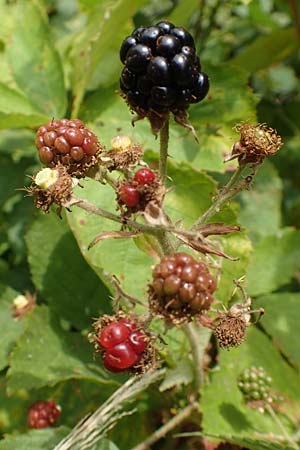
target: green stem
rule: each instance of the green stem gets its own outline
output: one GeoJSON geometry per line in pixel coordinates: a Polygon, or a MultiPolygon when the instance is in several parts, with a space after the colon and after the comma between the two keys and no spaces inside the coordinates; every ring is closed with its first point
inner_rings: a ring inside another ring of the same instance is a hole
{"type": "Polygon", "coordinates": [[[233,197],[243,189],[245,188],[245,183],[243,179],[237,186],[236,184],[240,177],[246,166],[241,166],[243,167],[238,167],[229,181],[225,186],[219,193],[217,198],[212,204],[208,210],[196,221],[192,229],[194,229],[205,223],[214,215],[219,212],[224,203],[233,197]]]}
{"type": "Polygon", "coordinates": [[[168,148],[169,138],[169,119],[167,119],[164,124],[160,131],[160,155],[159,166],[159,170],[162,180],[165,178],[167,169],[168,148]]]}
{"type": "Polygon", "coordinates": [[[293,448],[296,450],[299,450],[299,446],[294,441],[288,433],[281,421],[270,404],[266,404],[265,408],[269,413],[278,426],[286,440],[291,446],[293,448]]]}
{"type": "Polygon", "coordinates": [[[203,383],[204,375],[203,377],[202,363],[203,353],[202,346],[199,345],[199,337],[196,332],[194,323],[190,323],[183,326],[183,330],[187,337],[189,341],[192,354],[194,362],[195,378],[195,385],[198,392],[203,383]]]}
{"type": "Polygon", "coordinates": [[[144,441],[130,450],[147,450],[155,443],[159,440],[165,437],[167,433],[168,433],[189,417],[194,411],[198,409],[198,405],[195,403],[189,405],[183,409],[175,416],[167,422],[160,428],[158,429],[144,441]]]}

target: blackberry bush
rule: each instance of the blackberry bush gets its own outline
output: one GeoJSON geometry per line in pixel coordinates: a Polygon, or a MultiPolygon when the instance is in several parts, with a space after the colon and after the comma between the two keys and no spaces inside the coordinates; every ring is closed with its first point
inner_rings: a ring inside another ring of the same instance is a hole
{"type": "Polygon", "coordinates": [[[158,132],[171,111],[176,120],[186,126],[186,112],[190,104],[199,102],[204,99],[208,92],[209,88],[208,76],[201,71],[200,60],[196,53],[194,39],[188,31],[167,21],[162,21],[153,26],[136,28],[131,35],[124,39],[120,49],[120,58],[125,67],[122,72],[120,80],[120,89],[130,108],[137,113],[140,118],[149,117],[154,133],[158,132]]]}

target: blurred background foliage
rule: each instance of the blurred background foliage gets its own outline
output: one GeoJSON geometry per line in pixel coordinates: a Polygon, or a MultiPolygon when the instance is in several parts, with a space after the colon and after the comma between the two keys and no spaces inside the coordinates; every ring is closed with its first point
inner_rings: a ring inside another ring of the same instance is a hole
{"type": "MultiPolygon", "coordinates": [[[[211,87],[208,99],[190,108],[190,120],[199,135],[199,147],[187,132],[174,124],[171,129],[170,152],[172,157],[169,170],[178,189],[167,198],[167,208],[174,219],[184,216],[187,225],[206,209],[218,183],[225,183],[231,172],[222,160],[237,138],[233,126],[242,121],[263,122],[277,129],[285,142],[282,150],[262,166],[251,191],[240,194],[237,203],[227,207],[219,219],[240,223],[245,229],[241,237],[225,239],[225,249],[242,259],[235,268],[225,261],[224,276],[219,293],[224,302],[229,297],[233,278],[247,273],[249,292],[258,306],[264,306],[267,313],[258,329],[253,328],[244,347],[229,353],[221,352],[218,363],[221,368],[203,392],[203,425],[206,433],[238,440],[241,435],[248,437],[247,445],[254,450],[264,448],[253,442],[253,427],[266,434],[275,428],[271,421],[244,406],[234,380],[246,363],[264,365],[274,379],[275,387],[293,400],[300,398],[299,377],[300,345],[297,341],[295,317],[299,317],[300,243],[300,51],[300,6],[296,0],[42,0],[0,0],[0,322],[4,331],[0,354],[0,430],[1,434],[23,432],[26,427],[25,412],[30,402],[49,395],[64,405],[63,425],[72,427],[87,412],[96,408],[118,385],[120,378],[108,376],[93,360],[85,338],[92,317],[109,311],[109,288],[103,278],[103,271],[115,268],[120,273],[129,273],[124,283],[127,290],[143,295],[152,262],[148,255],[138,252],[135,243],[101,244],[101,250],[86,251],[86,245],[103,225],[75,211],[62,221],[52,215],[45,217],[34,209],[33,203],[20,188],[30,183],[30,178],[40,167],[34,143],[36,127],[54,118],[78,116],[97,133],[101,142],[109,148],[111,138],[120,131],[141,142],[146,150],[146,159],[155,164],[158,145],[145,121],[132,128],[130,113],[118,94],[118,81],[121,68],[118,52],[122,40],[136,26],[153,24],[163,18],[185,27],[193,34],[204,71],[210,75],[211,87]],[[38,307],[20,322],[11,319],[11,302],[19,293],[38,293],[38,307]],[[56,354],[62,355],[53,368],[49,359],[56,354]],[[39,329],[44,338],[44,345],[30,345],[39,340],[39,329]],[[85,230],[79,225],[83,219],[88,221],[85,230]],[[228,402],[234,402],[234,410],[225,407],[228,402]],[[44,348],[49,348],[49,356],[44,360],[44,348]]],[[[153,420],[153,412],[162,409],[160,394],[154,390],[143,395],[138,404],[138,417],[125,419],[111,436],[118,448],[126,450],[141,440],[166,418],[170,407],[176,408],[184,405],[185,387],[168,392],[162,411],[153,420]],[[141,427],[134,434],[129,432],[132,421],[141,420],[141,427]]],[[[50,448],[67,432],[65,427],[39,434],[32,431],[27,440],[11,437],[0,441],[0,449],[25,448],[30,440],[33,449],[50,448]]],[[[101,193],[93,181],[86,181],[83,196],[110,208],[114,197],[105,187],[101,193]]],[[[174,367],[186,350],[186,341],[172,332],[168,338],[169,350],[168,360],[174,367]]],[[[300,409],[290,405],[294,418],[300,417],[300,409]]],[[[182,377],[178,376],[171,386],[183,386],[182,377]]],[[[173,449],[171,440],[156,448],[173,449]]],[[[107,441],[104,448],[117,448],[107,441]]],[[[191,447],[179,440],[182,449],[191,447]]]]}

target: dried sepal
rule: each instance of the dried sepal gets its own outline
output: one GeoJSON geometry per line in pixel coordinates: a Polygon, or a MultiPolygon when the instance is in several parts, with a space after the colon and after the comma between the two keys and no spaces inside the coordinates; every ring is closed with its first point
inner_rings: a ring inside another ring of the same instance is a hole
{"type": "Polygon", "coordinates": [[[227,311],[222,312],[218,311],[218,316],[215,322],[217,323],[214,330],[215,337],[216,337],[220,347],[227,349],[240,346],[246,338],[247,327],[251,325],[251,314],[259,312],[261,316],[264,312],[263,308],[255,310],[251,310],[251,301],[250,296],[245,303],[236,303],[227,311]]]}
{"type": "Polygon", "coordinates": [[[33,196],[35,199],[35,204],[36,208],[41,209],[47,214],[52,204],[56,204],[58,208],[57,212],[60,216],[61,207],[70,200],[76,181],[68,173],[66,167],[59,165],[52,169],[48,168],[43,169],[32,178],[33,182],[32,186],[26,189],[29,196],[33,196]]]}
{"type": "Polygon", "coordinates": [[[234,128],[240,135],[240,140],[234,144],[230,157],[225,160],[228,161],[237,158],[240,166],[248,164],[255,165],[259,164],[263,161],[265,157],[274,155],[282,147],[283,143],[281,138],[278,132],[265,124],[252,125],[248,123],[241,123],[234,128]]]}
{"type": "Polygon", "coordinates": [[[102,154],[100,158],[101,165],[104,165],[109,171],[118,170],[127,170],[141,163],[141,161],[143,154],[143,150],[142,146],[138,143],[132,143],[131,139],[127,136],[119,135],[112,139],[111,143],[112,147],[110,150],[102,154]]]}
{"type": "Polygon", "coordinates": [[[12,316],[16,319],[20,319],[32,310],[36,305],[36,295],[34,294],[29,294],[31,293],[27,291],[26,290],[25,295],[19,295],[13,300],[12,305],[12,316]]]}

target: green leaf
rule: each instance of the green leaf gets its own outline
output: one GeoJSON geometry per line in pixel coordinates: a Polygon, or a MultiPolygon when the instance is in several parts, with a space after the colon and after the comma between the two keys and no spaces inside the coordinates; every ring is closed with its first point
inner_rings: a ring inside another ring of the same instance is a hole
{"type": "Polygon", "coordinates": [[[239,197],[241,208],[239,218],[242,225],[250,231],[251,238],[258,239],[277,232],[280,228],[281,222],[282,182],[275,168],[269,161],[265,161],[263,165],[258,172],[256,176],[251,190],[242,192],[239,197]]]}
{"type": "Polygon", "coordinates": [[[28,249],[28,259],[34,283],[41,294],[49,303],[52,309],[58,313],[60,317],[66,319],[79,328],[90,327],[92,317],[98,317],[101,313],[110,311],[109,293],[98,278],[84,261],[73,237],[65,223],[53,214],[45,215],[39,214],[27,233],[26,238],[28,249]]]}
{"type": "Polygon", "coordinates": [[[181,359],[176,367],[168,370],[165,377],[163,381],[159,387],[160,392],[163,392],[169,389],[183,385],[188,385],[193,379],[193,367],[190,359],[188,358],[181,359]]]}
{"type": "Polygon", "coordinates": [[[253,43],[252,43],[243,51],[233,59],[232,58],[231,63],[249,71],[252,73],[270,66],[275,63],[281,61],[289,56],[298,48],[299,44],[297,40],[297,36],[293,27],[289,28],[283,29],[277,29],[267,35],[257,37],[253,43]]]}
{"type": "Polygon", "coordinates": [[[7,360],[10,353],[14,345],[15,341],[23,330],[23,326],[21,322],[17,320],[12,317],[12,308],[13,300],[20,294],[7,286],[0,285],[0,327],[1,331],[0,358],[0,370],[4,369],[8,364],[7,360]]]}
{"type": "Polygon", "coordinates": [[[53,450],[54,446],[62,440],[64,436],[68,433],[68,428],[64,427],[57,428],[49,428],[37,430],[31,430],[26,433],[12,436],[8,436],[3,440],[0,441],[0,450],[42,450],[53,450]]]}
{"type": "Polygon", "coordinates": [[[243,437],[238,437],[227,434],[216,434],[211,436],[216,437],[222,440],[242,447],[243,448],[251,450],[292,450],[295,449],[288,444],[272,442],[271,438],[268,440],[258,439],[257,437],[253,438],[243,437]]]}
{"type": "MultiPolygon", "coordinates": [[[[244,401],[242,394],[238,388],[237,380],[239,375],[245,368],[253,366],[262,366],[273,379],[272,391],[280,394],[289,399],[281,409],[283,411],[293,402],[294,408],[299,409],[298,405],[300,396],[299,377],[295,370],[290,367],[276,350],[266,335],[252,326],[248,331],[247,341],[240,347],[229,351],[220,350],[219,369],[212,373],[211,382],[203,387],[201,406],[203,414],[203,430],[205,435],[214,435],[218,429],[218,435],[227,434],[235,438],[238,437],[256,439],[256,433],[269,434],[267,433],[281,434],[281,430],[267,413],[263,414],[247,406],[244,401]]],[[[289,422],[285,426],[290,427],[289,422]]]]}
{"type": "Polygon", "coordinates": [[[39,111],[51,118],[59,118],[65,114],[66,108],[66,94],[64,84],[64,77],[61,60],[58,53],[54,47],[51,37],[51,32],[37,0],[34,0],[29,2],[25,1],[18,2],[11,5],[11,13],[13,17],[14,23],[18,23],[18,27],[12,28],[12,33],[7,42],[7,53],[10,66],[15,80],[19,88],[24,92],[39,111]]]}
{"type": "Polygon", "coordinates": [[[25,317],[26,321],[26,327],[24,332],[18,340],[15,348],[11,355],[10,362],[10,367],[8,373],[8,394],[22,388],[29,389],[36,389],[48,385],[52,386],[58,382],[70,379],[85,379],[101,383],[109,383],[105,371],[95,365],[93,361],[93,346],[83,337],[78,333],[63,331],[55,317],[51,315],[49,309],[45,306],[37,306],[33,311],[25,317]]]}
{"type": "Polygon", "coordinates": [[[29,99],[19,92],[10,88],[4,84],[0,82],[0,129],[6,128],[37,127],[50,118],[43,114],[35,107],[33,105],[29,99]]]}
{"type": "MultiPolygon", "coordinates": [[[[82,253],[90,265],[105,283],[110,287],[110,283],[105,272],[116,275],[121,282],[125,291],[142,299],[146,297],[147,284],[147,280],[150,280],[153,259],[138,249],[133,239],[118,239],[101,241],[88,251],[88,246],[93,239],[98,235],[101,230],[109,231],[120,229],[120,225],[116,223],[95,215],[86,213],[85,211],[75,206],[67,216],[69,223],[78,243],[82,253]]],[[[102,207],[101,208],[115,213],[115,207],[116,203],[114,191],[108,186],[101,186],[98,182],[91,180],[82,180],[83,189],[74,190],[80,197],[102,207]]]]}
{"type": "Polygon", "coordinates": [[[121,67],[121,63],[119,63],[118,51],[122,41],[128,33],[128,23],[130,18],[138,7],[141,7],[144,1],[138,0],[120,0],[117,2],[111,2],[111,0],[105,0],[97,4],[90,10],[89,21],[85,27],[74,39],[73,47],[70,54],[70,58],[72,65],[72,70],[71,77],[73,89],[76,94],[76,98],[74,100],[73,111],[75,115],[78,110],[83,98],[85,90],[95,74],[96,70],[99,68],[101,72],[109,70],[103,81],[107,80],[110,84],[116,81],[117,74],[121,67]],[[107,57],[109,57],[109,62],[107,65],[107,57]]]}
{"type": "Polygon", "coordinates": [[[298,328],[298,320],[300,313],[300,294],[298,293],[280,292],[282,293],[263,296],[256,299],[255,304],[265,309],[265,314],[260,323],[261,325],[272,338],[275,345],[288,359],[292,364],[298,367],[300,366],[300,344],[297,338],[295,340],[295,333],[298,328]]]}
{"type": "Polygon", "coordinates": [[[250,295],[256,296],[274,291],[285,284],[291,281],[297,271],[300,267],[300,231],[289,228],[284,228],[275,235],[268,236],[261,240],[256,246],[253,253],[248,270],[247,276],[248,282],[248,290],[250,295]]]}

